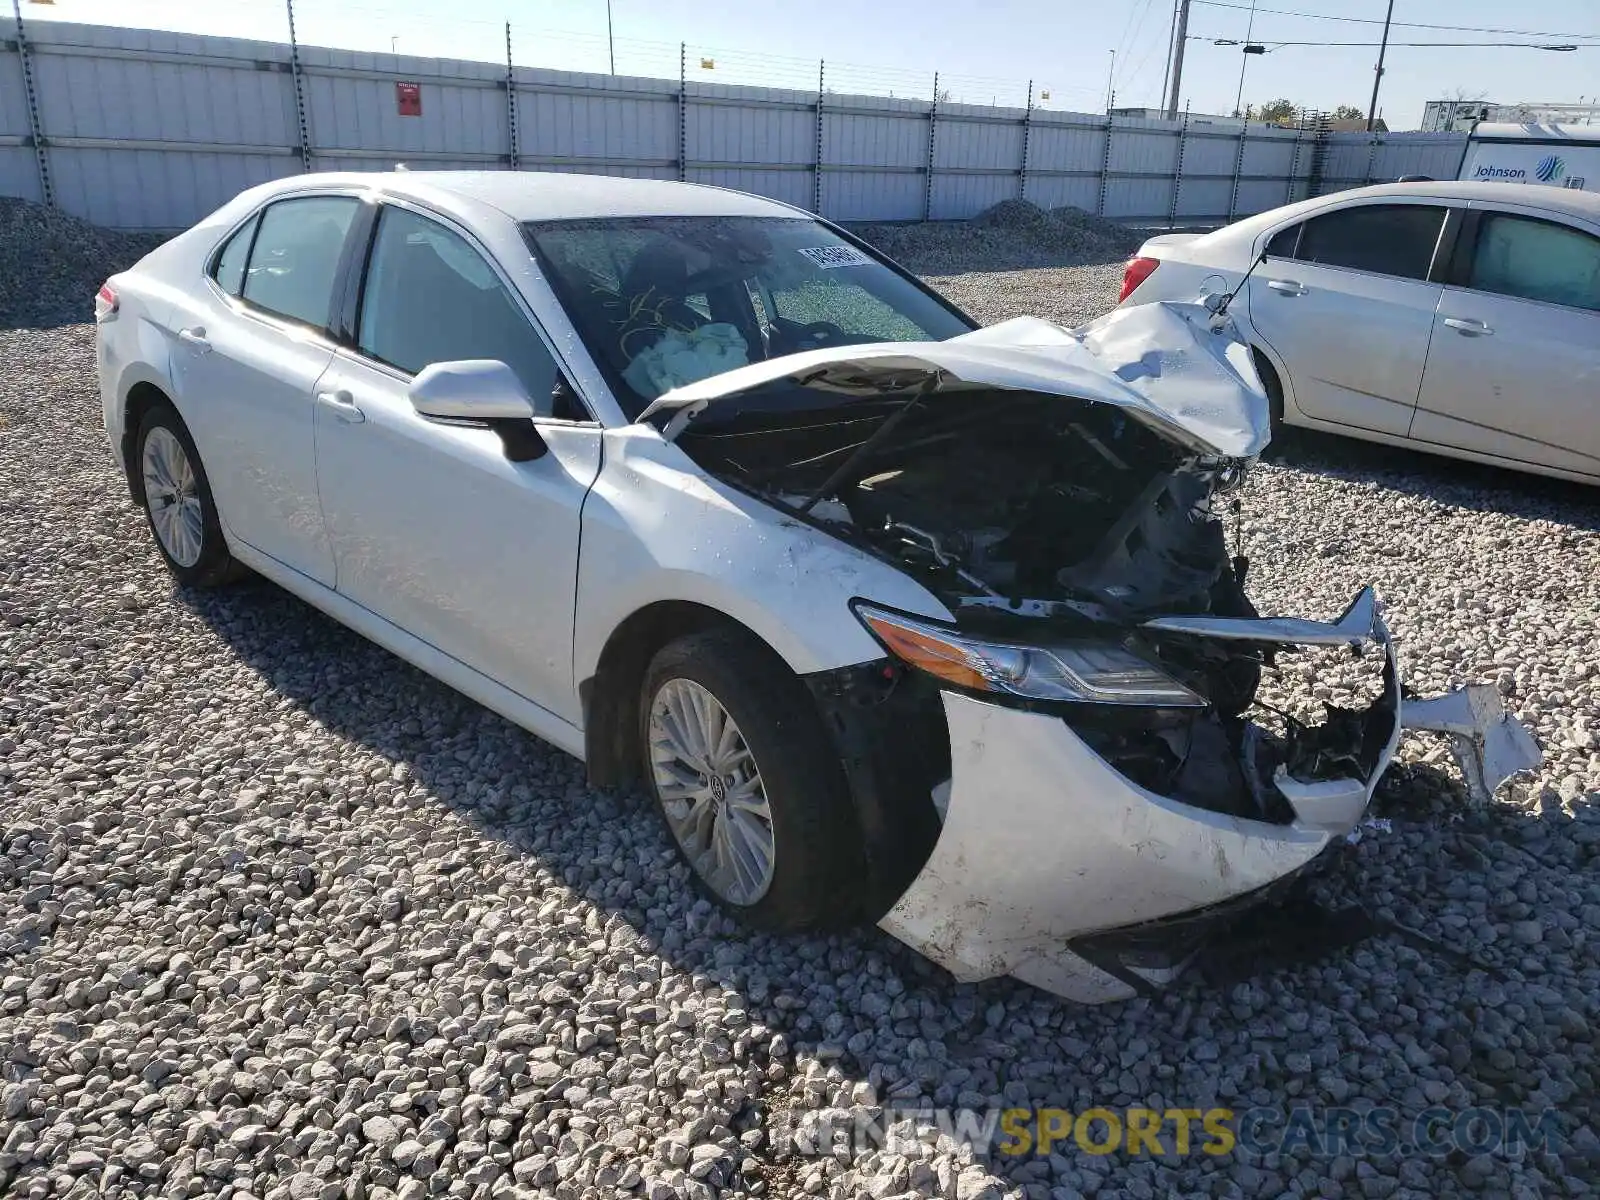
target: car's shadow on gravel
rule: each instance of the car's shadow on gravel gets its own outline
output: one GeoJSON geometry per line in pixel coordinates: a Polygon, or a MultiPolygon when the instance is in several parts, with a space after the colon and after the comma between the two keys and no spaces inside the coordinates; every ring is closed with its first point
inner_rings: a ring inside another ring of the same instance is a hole
{"type": "Polygon", "coordinates": [[[1300,428],[1286,428],[1276,435],[1263,460],[1338,479],[1368,483],[1456,507],[1542,520],[1589,531],[1600,531],[1600,487],[1553,478],[1300,428]]]}

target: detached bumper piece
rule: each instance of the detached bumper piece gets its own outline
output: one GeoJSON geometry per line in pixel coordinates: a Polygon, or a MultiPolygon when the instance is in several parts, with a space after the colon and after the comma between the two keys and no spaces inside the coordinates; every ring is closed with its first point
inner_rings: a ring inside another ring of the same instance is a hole
{"type": "MultiPolygon", "coordinates": [[[[1293,814],[1282,822],[1211,811],[1143,788],[1119,772],[1060,716],[998,705],[952,692],[942,694],[951,743],[951,773],[940,834],[923,869],[880,922],[881,927],[968,982],[1008,974],[1072,1001],[1098,1003],[1127,998],[1175,981],[1204,943],[1243,911],[1269,898],[1361,820],[1398,743],[1402,723],[1452,734],[1472,788],[1491,788],[1507,775],[1537,764],[1539,753],[1527,731],[1501,711],[1494,689],[1472,688],[1433,701],[1403,703],[1392,643],[1369,589],[1334,623],[1278,618],[1165,618],[1149,623],[1165,632],[1270,645],[1376,645],[1385,654],[1383,695],[1366,712],[1340,714],[1306,733],[1329,744],[1322,761],[1359,764],[1360,775],[1311,774],[1278,758],[1269,783],[1293,814]]],[[[1249,726],[1240,753],[1243,777],[1258,773],[1265,733],[1249,726]]]]}
{"type": "Polygon", "coordinates": [[[1543,756],[1531,733],[1516,720],[1505,713],[1497,687],[1475,683],[1433,699],[1408,701],[1403,708],[1403,723],[1406,728],[1444,733],[1450,736],[1454,757],[1464,776],[1470,797],[1478,804],[1487,805],[1497,789],[1515,775],[1539,767],[1543,756]]]}

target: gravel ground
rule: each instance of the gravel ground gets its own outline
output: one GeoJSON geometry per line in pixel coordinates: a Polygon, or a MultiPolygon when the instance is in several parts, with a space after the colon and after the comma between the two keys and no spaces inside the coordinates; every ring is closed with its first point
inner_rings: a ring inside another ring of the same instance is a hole
{"type": "MultiPolygon", "coordinates": [[[[1545,769],[1484,812],[1464,812],[1436,743],[1407,741],[1378,803],[1393,825],[1341,850],[1320,894],[1406,927],[1305,965],[1261,963],[1246,981],[1192,978],[1158,999],[1079,1009],[1007,981],[961,987],[878,933],[810,940],[745,935],[693,898],[655,814],[587,791],[578,765],[263,583],[213,594],[176,594],[104,453],[89,326],[0,332],[0,893],[0,1195],[292,1197],[472,1196],[950,1195],[955,1196],[1579,1196],[1593,1187],[1600,892],[1600,686],[1592,656],[1600,603],[1600,494],[1335,441],[1292,439],[1245,489],[1243,533],[1260,606],[1331,617],[1369,580],[1384,591],[1409,677],[1420,691],[1491,677],[1547,747],[1545,769]],[[876,1105],[1192,1106],[1517,1106],[1558,1110],[1561,1153],[1429,1157],[1057,1156],[984,1160],[946,1137],[851,1157],[796,1154],[783,1113],[797,1107],[869,1108],[876,1105]]],[[[1078,265],[980,274],[969,260],[945,283],[980,317],[1093,314],[1110,301],[1115,268],[1078,265]]]]}

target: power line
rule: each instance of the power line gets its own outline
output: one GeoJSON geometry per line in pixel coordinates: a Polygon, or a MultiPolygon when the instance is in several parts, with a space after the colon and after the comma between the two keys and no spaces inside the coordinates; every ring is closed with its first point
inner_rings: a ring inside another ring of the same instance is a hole
{"type": "MultiPolygon", "coordinates": [[[[1390,40],[1388,46],[1463,48],[1527,48],[1562,52],[1583,49],[1600,49],[1600,45],[1559,45],[1531,42],[1491,42],[1481,41],[1459,42],[1440,41],[1424,42],[1399,42],[1390,40]]],[[[1361,47],[1376,48],[1383,44],[1379,42],[1304,41],[1281,41],[1260,39],[1256,44],[1264,44],[1270,49],[1289,47],[1309,47],[1340,48],[1361,47]]],[[[1219,39],[1191,34],[1187,40],[1217,43],[1219,39]]],[[[1226,45],[1235,39],[1220,39],[1221,43],[1226,45]]]]}
{"type": "MultiPolygon", "coordinates": [[[[1590,40],[1600,39],[1600,33],[1560,33],[1519,29],[1467,26],[1396,21],[1391,24],[1397,28],[1440,30],[1461,33],[1473,32],[1498,35],[1590,40]]],[[[1257,13],[1319,20],[1376,25],[1384,25],[1381,18],[1366,18],[1299,11],[1256,8],[1257,13]]],[[[1225,0],[1191,0],[1196,5],[1247,12],[1250,7],[1248,3],[1236,3],[1225,0]]]]}
{"type": "MultiPolygon", "coordinates": [[[[1143,4],[1130,10],[1129,22],[1125,25],[1123,35],[1116,46],[1115,53],[1126,62],[1125,53],[1130,56],[1133,49],[1137,45],[1154,0],[1143,0],[1143,4]]],[[[1113,71],[1114,78],[1119,74],[1113,71]]]]}

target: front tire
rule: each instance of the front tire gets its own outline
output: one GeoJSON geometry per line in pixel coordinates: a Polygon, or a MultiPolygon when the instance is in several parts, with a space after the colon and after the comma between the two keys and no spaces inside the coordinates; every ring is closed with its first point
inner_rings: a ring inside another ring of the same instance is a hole
{"type": "Polygon", "coordinates": [[[1273,365],[1264,353],[1258,347],[1252,347],[1252,354],[1257,371],[1269,399],[1269,409],[1271,440],[1275,442],[1280,441],[1285,427],[1285,410],[1284,395],[1281,381],[1273,365]]]}
{"type": "Polygon", "coordinates": [[[207,587],[229,582],[244,574],[244,570],[232,557],[220,527],[217,509],[200,456],[183,421],[169,404],[157,404],[146,412],[135,439],[133,468],[138,477],[139,493],[155,543],[170,573],[184,587],[207,587]]]}
{"type": "Polygon", "coordinates": [[[725,909],[754,927],[772,930],[814,930],[843,927],[858,920],[864,856],[842,762],[803,683],[772,650],[742,629],[719,628],[683,637],[659,651],[646,673],[640,704],[640,741],[645,777],[677,845],[701,889],[725,909]]]}

